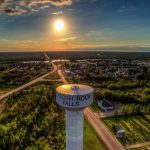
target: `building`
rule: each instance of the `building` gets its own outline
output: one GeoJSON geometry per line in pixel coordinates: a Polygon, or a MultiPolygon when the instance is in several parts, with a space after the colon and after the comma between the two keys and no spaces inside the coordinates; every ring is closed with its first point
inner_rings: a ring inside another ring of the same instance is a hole
{"type": "Polygon", "coordinates": [[[99,100],[97,104],[98,104],[99,107],[105,111],[112,111],[114,109],[114,105],[113,107],[112,103],[105,99],[101,100],[99,100]]]}
{"type": "Polygon", "coordinates": [[[118,138],[119,137],[124,137],[125,135],[125,131],[123,129],[119,129],[121,130],[118,130],[116,134],[118,138]]]}
{"type": "Polygon", "coordinates": [[[66,77],[70,77],[74,76],[74,73],[72,71],[66,70],[65,73],[64,73],[66,77]]]}

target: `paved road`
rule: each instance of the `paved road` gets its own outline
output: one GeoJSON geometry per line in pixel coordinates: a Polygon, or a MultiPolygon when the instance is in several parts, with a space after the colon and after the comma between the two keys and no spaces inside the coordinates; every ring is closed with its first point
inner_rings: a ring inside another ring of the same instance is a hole
{"type": "Polygon", "coordinates": [[[116,138],[107,128],[101,120],[96,116],[94,114],[90,109],[91,108],[86,108],[84,111],[84,113],[85,117],[95,130],[96,131],[98,135],[103,141],[107,146],[109,150],[125,150],[125,149],[116,138]]]}
{"type": "Polygon", "coordinates": [[[146,146],[150,147],[150,142],[148,142],[144,143],[138,144],[126,146],[126,149],[130,149],[142,147],[146,146]]]}
{"type": "MultiPolygon", "coordinates": [[[[89,122],[95,130],[96,131],[98,135],[103,141],[107,146],[109,150],[125,150],[125,149],[121,144],[116,138],[112,133],[111,135],[111,133],[99,118],[96,116],[94,114],[90,109],[91,108],[86,108],[84,111],[84,115],[89,122]]],[[[62,81],[66,84],[68,83],[63,74],[60,69],[59,71],[58,69],[58,73],[60,76],[62,81]]]]}
{"type": "Polygon", "coordinates": [[[46,61],[50,61],[50,59],[46,52],[44,52],[44,55],[46,59],[46,61]]]}
{"type": "Polygon", "coordinates": [[[9,96],[14,93],[24,89],[40,81],[47,76],[52,73],[56,72],[57,70],[57,66],[53,63],[52,62],[53,70],[52,71],[45,74],[27,83],[21,86],[6,93],[0,96],[0,101],[5,98],[9,96]]]}
{"type": "Polygon", "coordinates": [[[68,84],[68,82],[65,78],[61,70],[56,71],[58,72],[59,76],[60,76],[63,83],[68,84]]]}

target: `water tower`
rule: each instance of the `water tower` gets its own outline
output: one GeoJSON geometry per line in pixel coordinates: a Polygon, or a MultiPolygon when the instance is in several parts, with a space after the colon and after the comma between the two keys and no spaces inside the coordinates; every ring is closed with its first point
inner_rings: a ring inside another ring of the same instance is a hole
{"type": "Polygon", "coordinates": [[[64,85],[57,87],[56,92],[56,100],[59,105],[65,108],[66,114],[66,150],[83,150],[83,119],[84,121],[83,113],[83,109],[88,106],[93,102],[93,88],[90,87],[85,85],[77,84],[68,84],[64,85]]]}

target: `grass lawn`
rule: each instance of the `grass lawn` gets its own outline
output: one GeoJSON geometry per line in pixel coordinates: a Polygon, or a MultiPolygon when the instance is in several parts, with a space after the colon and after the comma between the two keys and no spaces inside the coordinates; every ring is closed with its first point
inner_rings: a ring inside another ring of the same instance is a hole
{"type": "Polygon", "coordinates": [[[117,138],[125,145],[136,144],[140,143],[149,142],[150,140],[150,115],[135,115],[131,116],[124,116],[120,117],[106,118],[103,119],[104,123],[109,127],[111,131],[115,134],[115,130],[118,129],[124,129],[125,131],[125,137],[123,138],[117,138]]]}
{"type": "Polygon", "coordinates": [[[7,92],[8,92],[14,88],[9,87],[11,88],[0,88],[0,95],[2,95],[6,93],[7,92]]]}
{"type": "Polygon", "coordinates": [[[84,150],[104,150],[108,149],[106,147],[100,139],[99,141],[99,138],[94,130],[89,123],[85,120],[84,125],[84,150]]]}
{"type": "Polygon", "coordinates": [[[53,80],[57,80],[61,78],[60,77],[56,71],[55,73],[53,73],[46,77],[45,79],[53,80]]]}

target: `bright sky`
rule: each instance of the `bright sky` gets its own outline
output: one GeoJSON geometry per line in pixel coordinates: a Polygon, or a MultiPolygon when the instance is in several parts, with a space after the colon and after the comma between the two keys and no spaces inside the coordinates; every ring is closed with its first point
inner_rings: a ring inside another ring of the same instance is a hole
{"type": "Polygon", "coordinates": [[[0,51],[29,51],[72,50],[108,50],[131,51],[150,51],[150,0],[73,0],[75,1],[67,0],[0,0],[0,51]],[[61,30],[57,30],[55,25],[58,20],[63,23],[63,27],[61,30]]]}

